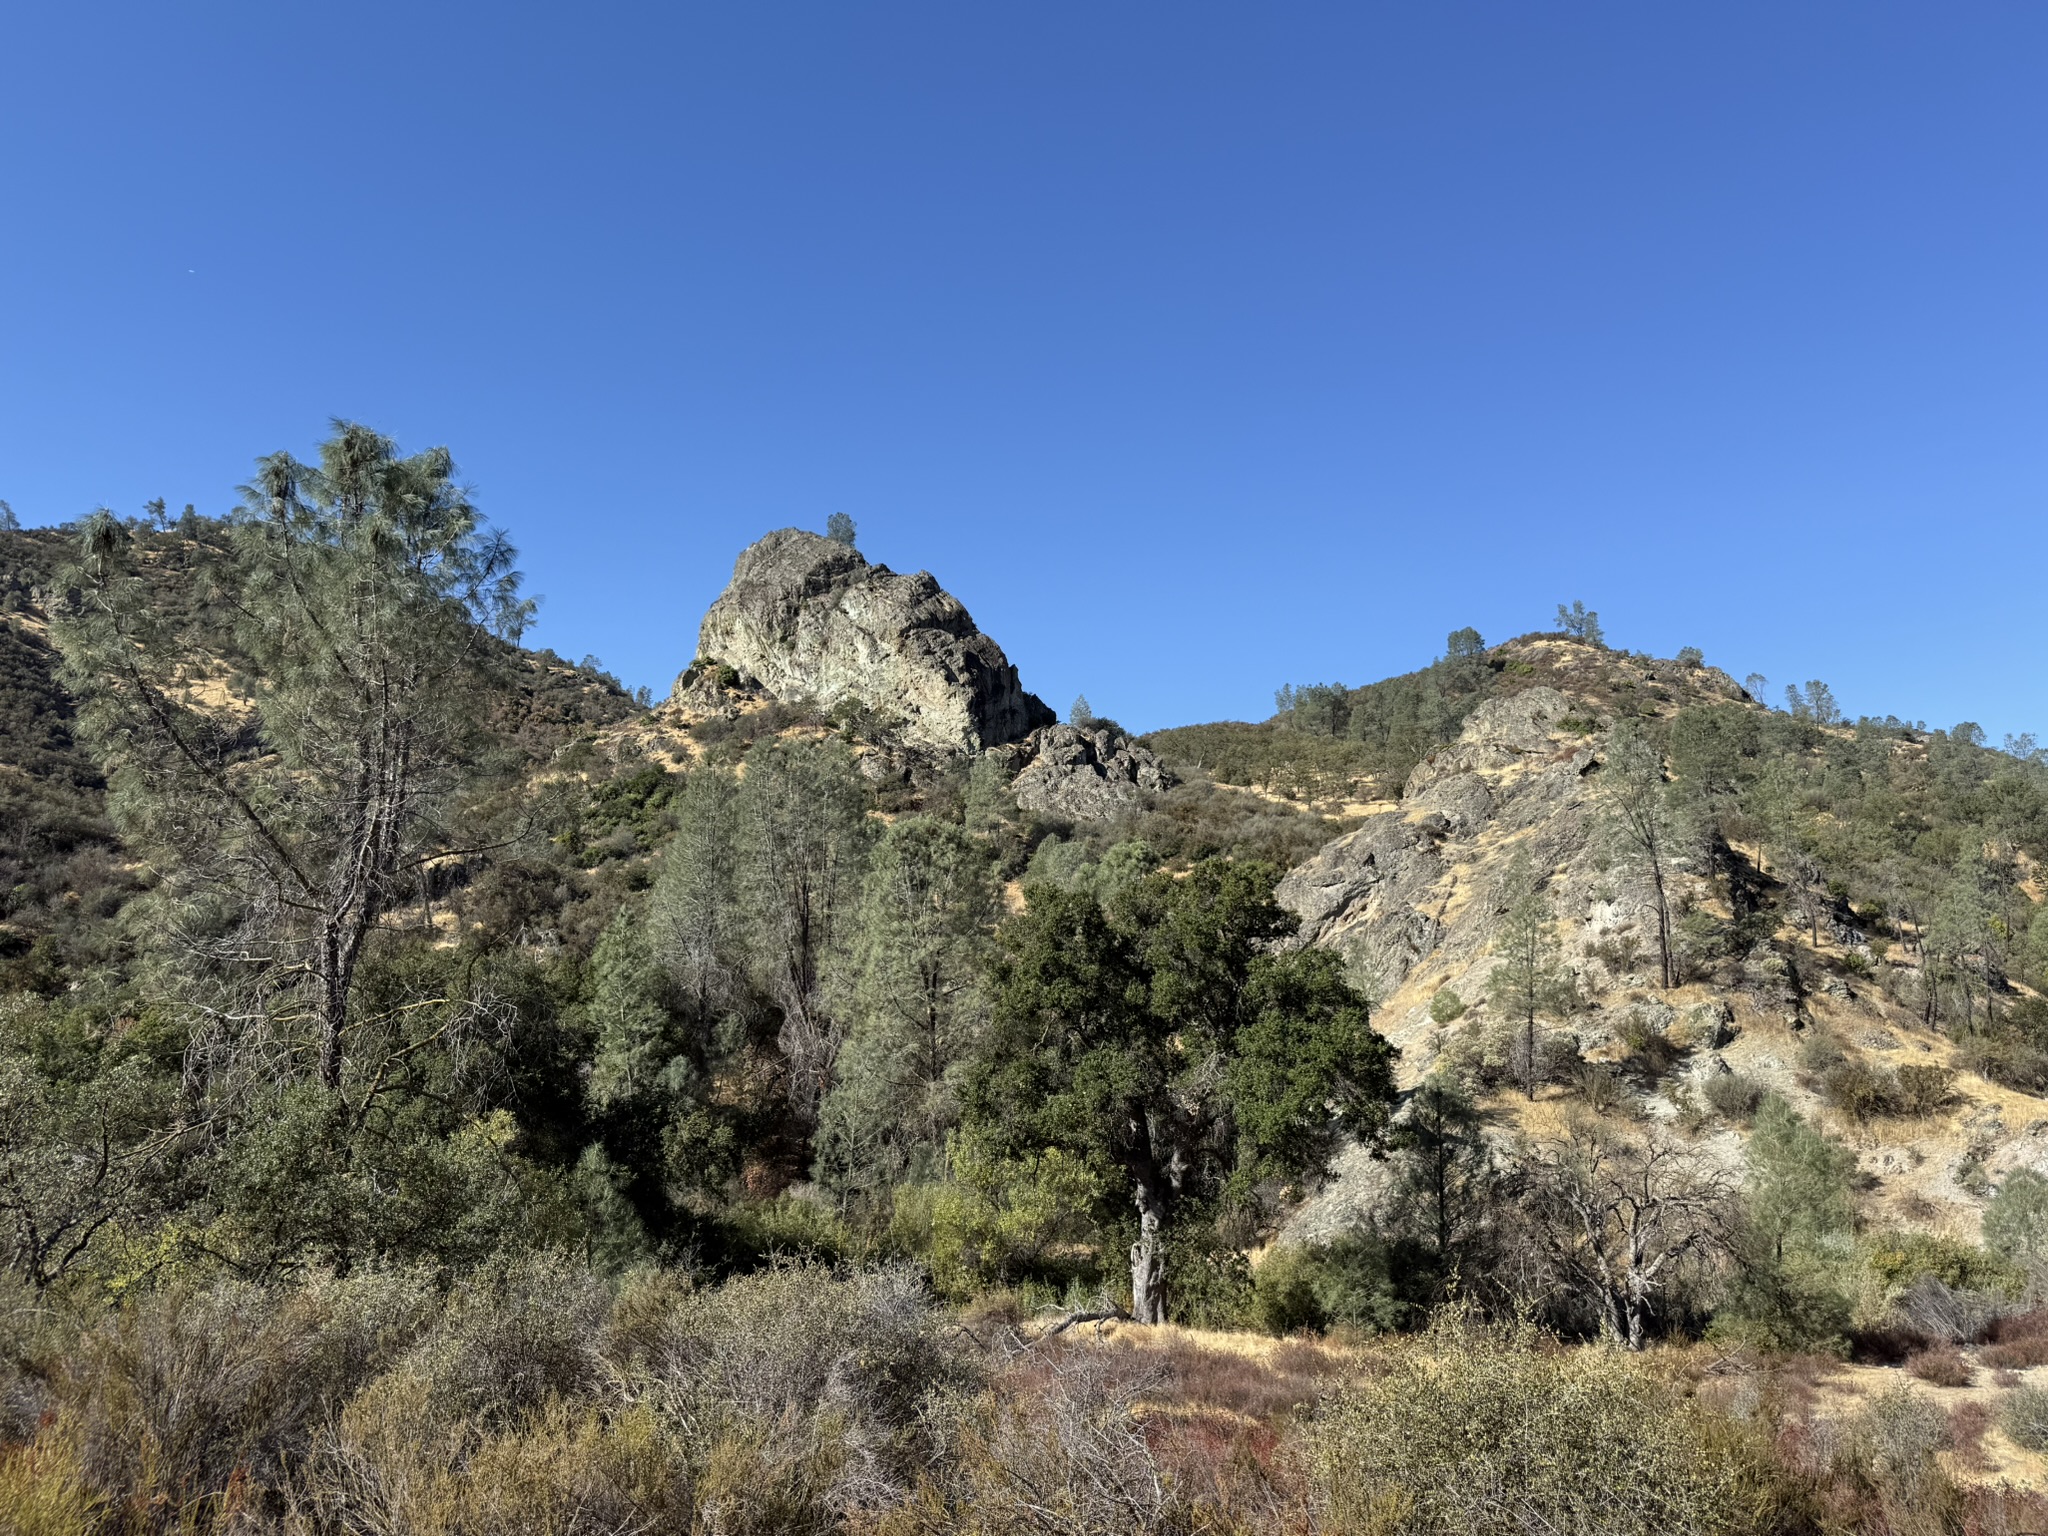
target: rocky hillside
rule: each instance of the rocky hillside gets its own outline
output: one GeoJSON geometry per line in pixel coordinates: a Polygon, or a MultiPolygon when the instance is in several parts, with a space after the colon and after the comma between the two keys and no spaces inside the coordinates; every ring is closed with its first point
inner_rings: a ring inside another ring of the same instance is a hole
{"type": "MultiPolygon", "coordinates": [[[[1985,1197],[2013,1167],[2048,1168],[2048,1101],[1972,1072],[1953,1022],[1936,1028],[1926,990],[1927,947],[1907,917],[1859,907],[1839,887],[1815,894],[1816,869],[1780,869],[1765,842],[1721,844],[1695,826],[1666,875],[1671,908],[1681,919],[1681,985],[1662,988],[1651,882],[1620,857],[1604,823],[1602,783],[1618,720],[1665,731],[1686,711],[1772,715],[1722,673],[1534,636],[1496,649],[1497,690],[1467,716],[1458,737],[1416,766],[1398,795],[1285,876],[1279,896],[1301,918],[1303,939],[1341,952],[1380,999],[1378,1024],[1401,1048],[1405,1083],[1447,1067],[1496,1085],[1488,1103],[1497,1135],[1545,1134],[1571,1106],[1591,1096],[1698,1137],[1736,1163],[1743,1139],[1741,1117],[1713,1112],[1761,1089],[1777,1091],[1855,1147],[1875,1201],[1900,1223],[1973,1237],[1985,1197]],[[1503,1063],[1509,1023],[1487,997],[1521,857],[1547,905],[1571,996],[1542,1019],[1547,1078],[1532,1102],[1503,1063]],[[1899,1083],[1927,1091],[1860,1101],[1843,1090],[1845,1080],[1899,1083]]],[[[1361,1155],[1297,1219],[1298,1232],[1327,1233],[1372,1210],[1380,1169],[1361,1155]]],[[[1929,748],[1906,735],[1883,750],[1906,764],[1929,748]]],[[[1823,745],[1854,743],[1854,728],[1814,725],[1823,745]]],[[[2024,1005],[2031,990],[2007,979],[2005,1006],[2024,1005]]]]}
{"type": "MultiPolygon", "coordinates": [[[[76,555],[75,532],[62,527],[0,531],[0,827],[0,985],[56,986],[60,957],[81,963],[107,957],[117,941],[110,919],[138,887],[137,869],[107,815],[105,781],[73,735],[75,707],[59,676],[61,659],[50,637],[47,606],[56,576],[76,555]]],[[[127,527],[154,604],[180,640],[192,703],[245,717],[254,687],[210,573],[226,551],[226,523],[188,511],[183,519],[158,527],[138,518],[127,527]]],[[[636,704],[615,681],[544,651],[518,652],[511,687],[495,701],[491,725],[503,758],[513,770],[548,762],[566,743],[639,714],[636,704]]]]}

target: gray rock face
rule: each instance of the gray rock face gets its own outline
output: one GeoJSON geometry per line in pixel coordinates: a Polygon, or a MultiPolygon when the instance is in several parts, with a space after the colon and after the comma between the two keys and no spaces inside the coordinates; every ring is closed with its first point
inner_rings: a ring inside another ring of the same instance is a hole
{"type": "Polygon", "coordinates": [[[925,572],[904,576],[869,562],[853,548],[802,530],[786,529],[769,534],[740,554],[731,583],[706,614],[700,630],[698,658],[723,662],[785,703],[806,700],[829,706],[852,700],[897,723],[906,746],[937,753],[973,752],[1018,740],[1056,718],[1040,700],[1022,689],[1017,673],[995,641],[978,630],[965,608],[925,572]]]}
{"type": "Polygon", "coordinates": [[[1123,733],[1056,723],[1039,730],[1003,754],[1010,765],[1022,764],[1012,786],[1018,805],[1026,811],[1078,821],[1105,821],[1138,804],[1145,795],[1171,788],[1176,779],[1155,754],[1123,733]]]}

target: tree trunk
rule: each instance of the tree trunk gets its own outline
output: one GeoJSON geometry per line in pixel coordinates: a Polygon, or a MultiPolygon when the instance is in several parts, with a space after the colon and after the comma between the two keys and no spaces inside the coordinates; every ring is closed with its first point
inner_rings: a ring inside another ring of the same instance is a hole
{"type": "Polygon", "coordinates": [[[1141,1188],[1136,1198],[1141,1212],[1140,1236],[1130,1249],[1132,1289],[1132,1318],[1139,1324],[1156,1324],[1165,1322],[1165,1290],[1164,1255],[1160,1241],[1162,1214],[1158,1201],[1150,1192],[1141,1188]]]}
{"type": "Polygon", "coordinates": [[[1661,860],[1652,854],[1651,866],[1657,913],[1662,981],[1663,989],[1668,990],[1676,986],[1672,957],[1671,928],[1661,860]]]}
{"type": "Polygon", "coordinates": [[[330,1093],[337,1093],[341,1087],[348,999],[347,981],[340,975],[341,965],[334,936],[330,933],[322,936],[323,961],[321,975],[319,1060],[319,1075],[322,1086],[330,1093]]]}

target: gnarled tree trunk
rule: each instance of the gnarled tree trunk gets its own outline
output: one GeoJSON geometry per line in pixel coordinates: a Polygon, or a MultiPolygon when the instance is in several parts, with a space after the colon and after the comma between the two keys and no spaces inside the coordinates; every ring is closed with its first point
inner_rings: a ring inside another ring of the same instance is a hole
{"type": "Polygon", "coordinates": [[[1132,1317],[1138,1324],[1157,1324],[1166,1321],[1165,1257],[1160,1236],[1164,1213],[1155,1194],[1141,1186],[1136,1197],[1140,1212],[1140,1236],[1130,1249],[1132,1292],[1132,1317]]]}

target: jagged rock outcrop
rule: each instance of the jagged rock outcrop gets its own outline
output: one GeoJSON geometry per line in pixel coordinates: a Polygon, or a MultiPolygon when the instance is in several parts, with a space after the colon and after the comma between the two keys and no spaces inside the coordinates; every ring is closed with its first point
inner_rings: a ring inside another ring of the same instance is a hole
{"type": "Polygon", "coordinates": [[[894,724],[904,746],[932,753],[969,753],[1016,741],[1054,721],[1053,712],[1020,685],[1017,673],[995,641],[978,630],[964,607],[924,571],[905,576],[869,562],[851,547],[800,529],[771,532],[739,555],[732,581],[706,614],[700,630],[697,665],[684,678],[693,685],[715,661],[784,702],[810,701],[829,706],[855,701],[894,724]]]}
{"type": "Polygon", "coordinates": [[[1526,848],[1537,871],[1571,870],[1573,906],[1603,930],[1642,922],[1636,893],[1596,893],[1588,852],[1589,792],[1584,779],[1597,760],[1590,744],[1557,724],[1572,717],[1573,702],[1553,688],[1540,686],[1481,704],[1468,718],[1458,740],[1415,767],[1398,808],[1372,815],[1358,829],[1327,845],[1281,880],[1276,897],[1302,920],[1303,938],[1351,953],[1385,993],[1393,994],[1423,960],[1458,972],[1482,964],[1506,903],[1497,888],[1514,848],[1526,848]],[[1594,894],[1610,896],[1598,912],[1594,894]]]}
{"type": "Polygon", "coordinates": [[[1012,789],[1019,807],[1029,812],[1080,821],[1103,821],[1139,804],[1145,794],[1165,791],[1177,781],[1155,753],[1118,730],[1055,723],[1036,731],[1024,741],[995,754],[1015,774],[1012,789]]]}

